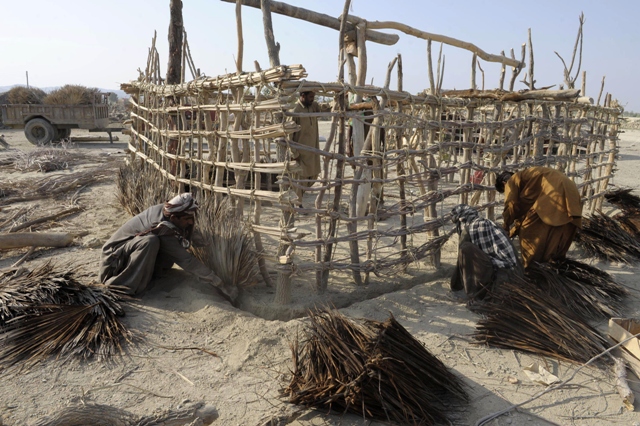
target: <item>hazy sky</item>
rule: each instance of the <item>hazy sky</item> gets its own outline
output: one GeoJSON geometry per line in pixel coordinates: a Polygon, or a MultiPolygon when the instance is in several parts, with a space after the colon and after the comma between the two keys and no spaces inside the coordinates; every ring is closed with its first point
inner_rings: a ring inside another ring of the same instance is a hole
{"type": "MultiPolygon", "coordinates": [[[[351,13],[371,21],[397,21],[428,32],[446,35],[473,43],[490,54],[513,48],[519,58],[521,44],[526,42],[528,28],[532,28],[537,87],[556,85],[563,83],[563,66],[555,50],[569,63],[576,36],[580,11],[586,16],[582,70],[587,70],[587,95],[597,99],[602,77],[606,76],[605,92],[609,92],[628,110],[640,112],[640,24],[640,0],[539,0],[532,2],[505,0],[458,0],[454,2],[437,2],[425,0],[352,0],[351,13]]],[[[144,69],[154,30],[158,31],[158,45],[163,75],[166,71],[168,46],[169,0],[112,0],[108,1],[66,0],[2,0],[2,30],[0,34],[0,86],[25,83],[25,71],[29,72],[29,84],[40,87],[80,84],[110,89],[119,88],[119,84],[137,78],[137,68],[144,69]]],[[[235,70],[234,58],[237,48],[234,5],[216,0],[183,0],[183,15],[194,62],[206,75],[213,76],[235,70]]],[[[338,32],[274,13],[273,21],[276,40],[281,44],[281,64],[304,64],[311,80],[336,81],[338,67],[337,58],[338,32]]],[[[414,93],[428,87],[426,41],[400,33],[400,41],[393,47],[368,43],[368,81],[382,86],[388,63],[400,52],[403,58],[404,89],[414,93]]],[[[269,67],[260,10],[243,7],[244,47],[244,69],[254,70],[253,60],[258,60],[263,68],[269,67]]],[[[444,45],[446,64],[443,88],[465,89],[470,87],[471,52],[444,45]]],[[[337,0],[289,0],[288,3],[338,17],[345,3],[337,0]]],[[[481,61],[487,89],[497,87],[501,65],[481,61]]],[[[435,63],[439,45],[433,44],[435,63]]],[[[516,90],[525,86],[518,81],[516,90]]]]}

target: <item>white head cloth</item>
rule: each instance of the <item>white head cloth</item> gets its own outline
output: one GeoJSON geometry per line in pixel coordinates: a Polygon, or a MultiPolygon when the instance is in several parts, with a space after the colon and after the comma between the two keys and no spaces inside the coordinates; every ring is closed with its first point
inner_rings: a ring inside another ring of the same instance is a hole
{"type": "Polygon", "coordinates": [[[190,193],[183,193],[176,196],[164,204],[163,213],[165,216],[169,216],[173,214],[186,215],[194,215],[197,211],[199,207],[196,201],[190,193]]]}

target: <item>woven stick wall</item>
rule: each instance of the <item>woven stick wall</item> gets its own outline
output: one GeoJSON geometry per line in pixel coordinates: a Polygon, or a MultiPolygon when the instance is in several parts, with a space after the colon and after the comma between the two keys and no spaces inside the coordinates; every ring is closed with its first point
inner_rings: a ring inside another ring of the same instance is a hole
{"type": "MultiPolygon", "coordinates": [[[[598,208],[615,167],[620,108],[610,106],[610,96],[602,107],[582,102],[578,90],[512,92],[471,90],[446,93],[436,90],[414,95],[401,90],[401,71],[398,75],[399,90],[389,89],[390,74],[397,61],[390,63],[385,87],[305,81],[306,71],[301,65],[279,66],[263,71],[235,73],[216,77],[199,77],[187,52],[182,63],[190,66],[195,79],[178,85],[162,85],[154,38],[145,73],[137,80],[121,86],[132,98],[131,153],[156,169],[180,191],[200,192],[202,196],[229,197],[254,234],[256,247],[263,255],[262,272],[266,282],[271,269],[288,278],[293,273],[315,272],[315,290],[322,294],[327,288],[330,273],[349,273],[356,285],[367,284],[370,273],[393,272],[426,257],[438,266],[440,246],[452,235],[448,212],[460,201],[476,205],[493,219],[502,200],[496,198],[493,186],[496,172],[506,169],[514,171],[538,164],[563,170],[581,189],[587,212],[598,208]],[[311,90],[334,106],[331,112],[305,114],[331,124],[331,132],[318,151],[293,142],[290,135],[298,130],[290,112],[301,91],[311,90]],[[290,148],[311,151],[321,157],[322,173],[306,192],[304,209],[297,208],[295,189],[306,183],[296,177],[301,167],[290,159],[290,148]],[[353,148],[347,156],[347,128],[351,121],[353,148]],[[367,138],[362,129],[366,123],[370,129],[367,138]]],[[[275,300],[286,304],[290,299],[289,279],[280,279],[275,300]]]]}

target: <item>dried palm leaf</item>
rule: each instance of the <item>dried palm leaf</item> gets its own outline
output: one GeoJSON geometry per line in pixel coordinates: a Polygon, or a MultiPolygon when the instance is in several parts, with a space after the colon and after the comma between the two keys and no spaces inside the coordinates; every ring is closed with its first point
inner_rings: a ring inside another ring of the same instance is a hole
{"type": "Polygon", "coordinates": [[[631,235],[615,220],[599,212],[589,217],[582,218],[582,229],[578,230],[574,241],[586,251],[588,255],[604,260],[627,263],[631,263],[640,259],[640,242],[631,235]]]}
{"type": "Polygon", "coordinates": [[[6,103],[11,104],[41,104],[46,94],[43,90],[33,87],[16,86],[9,90],[6,94],[6,103]]]}
{"type": "Polygon", "coordinates": [[[255,249],[252,236],[235,209],[231,205],[228,197],[217,203],[215,197],[210,196],[201,203],[196,222],[196,228],[202,235],[206,244],[201,247],[193,247],[194,255],[217,274],[226,286],[244,288],[255,284],[258,280],[259,271],[258,264],[258,254],[255,249]]]}
{"type": "Polygon", "coordinates": [[[116,184],[117,188],[116,196],[119,203],[128,213],[134,216],[152,206],[165,202],[173,196],[172,186],[168,184],[159,171],[145,162],[136,160],[125,164],[120,167],[117,176],[116,184]]]}
{"type": "Polygon", "coordinates": [[[30,271],[21,269],[0,271],[0,364],[8,366],[23,362],[30,365],[53,355],[66,361],[74,357],[88,358],[95,355],[105,359],[122,352],[122,342],[131,340],[131,335],[119,318],[124,315],[121,303],[125,296],[120,290],[97,284],[82,284],[76,277],[76,271],[72,269],[63,270],[50,263],[46,263],[30,271]]]}
{"type": "Polygon", "coordinates": [[[605,199],[610,203],[616,206],[625,212],[635,212],[640,210],[640,197],[630,193],[634,190],[631,188],[617,188],[619,189],[611,190],[607,191],[604,195],[605,199]]]}
{"type": "Polygon", "coordinates": [[[60,105],[64,104],[69,105],[87,105],[95,103],[97,95],[101,93],[99,89],[95,88],[89,88],[79,85],[66,85],[47,94],[42,101],[42,103],[47,104],[60,105]]]}
{"type": "Polygon", "coordinates": [[[546,263],[535,262],[527,268],[527,276],[541,290],[562,303],[586,321],[596,318],[608,318],[620,315],[623,298],[628,295],[628,291],[614,281],[613,277],[604,271],[581,262],[567,259],[546,263]]]}
{"type": "Polygon", "coordinates": [[[535,285],[523,279],[512,278],[498,286],[481,302],[476,302],[469,308],[485,317],[478,321],[473,337],[478,341],[494,347],[518,350],[578,363],[584,363],[607,349],[607,340],[571,310],[549,295],[535,287],[535,285]]]}
{"type": "Polygon", "coordinates": [[[368,321],[360,324],[334,311],[317,311],[310,313],[310,323],[304,332],[303,341],[297,340],[291,344],[294,366],[291,382],[283,392],[288,396],[291,403],[343,412],[347,411],[361,415],[367,419],[401,423],[430,425],[450,422],[452,414],[468,399],[463,383],[391,316],[386,322],[368,321]]]}
{"type": "Polygon", "coordinates": [[[11,155],[3,155],[0,159],[0,169],[12,169],[24,172],[38,171],[41,172],[48,172],[58,170],[64,170],[74,165],[82,164],[88,161],[97,162],[103,162],[102,158],[88,155],[84,153],[71,151],[63,148],[40,148],[27,152],[16,150],[11,151],[11,155]]]}

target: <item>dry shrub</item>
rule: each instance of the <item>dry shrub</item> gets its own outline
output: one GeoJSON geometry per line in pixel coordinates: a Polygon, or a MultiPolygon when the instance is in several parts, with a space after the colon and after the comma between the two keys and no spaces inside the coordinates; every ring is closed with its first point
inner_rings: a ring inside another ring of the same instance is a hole
{"type": "Polygon", "coordinates": [[[51,92],[43,100],[43,104],[60,105],[64,104],[69,105],[85,105],[94,103],[95,97],[100,93],[100,90],[96,88],[89,88],[79,85],[66,85],[51,92]]]}
{"type": "Polygon", "coordinates": [[[9,104],[42,104],[46,94],[43,90],[33,87],[29,88],[21,86],[11,88],[8,92],[1,95],[5,99],[0,99],[0,104],[6,103],[9,104]]]}
{"type": "Polygon", "coordinates": [[[173,194],[172,187],[166,181],[157,169],[143,161],[137,159],[132,162],[122,165],[119,169],[116,182],[117,188],[116,196],[119,203],[128,213],[134,216],[140,213],[150,207],[164,202],[172,198],[173,194]]]}
{"type": "Polygon", "coordinates": [[[253,237],[226,196],[221,202],[216,202],[216,197],[210,196],[201,203],[195,227],[202,235],[205,243],[204,247],[194,247],[193,251],[195,256],[216,273],[226,286],[242,288],[253,285],[257,282],[259,273],[258,264],[258,255],[253,246],[253,237]]]}

